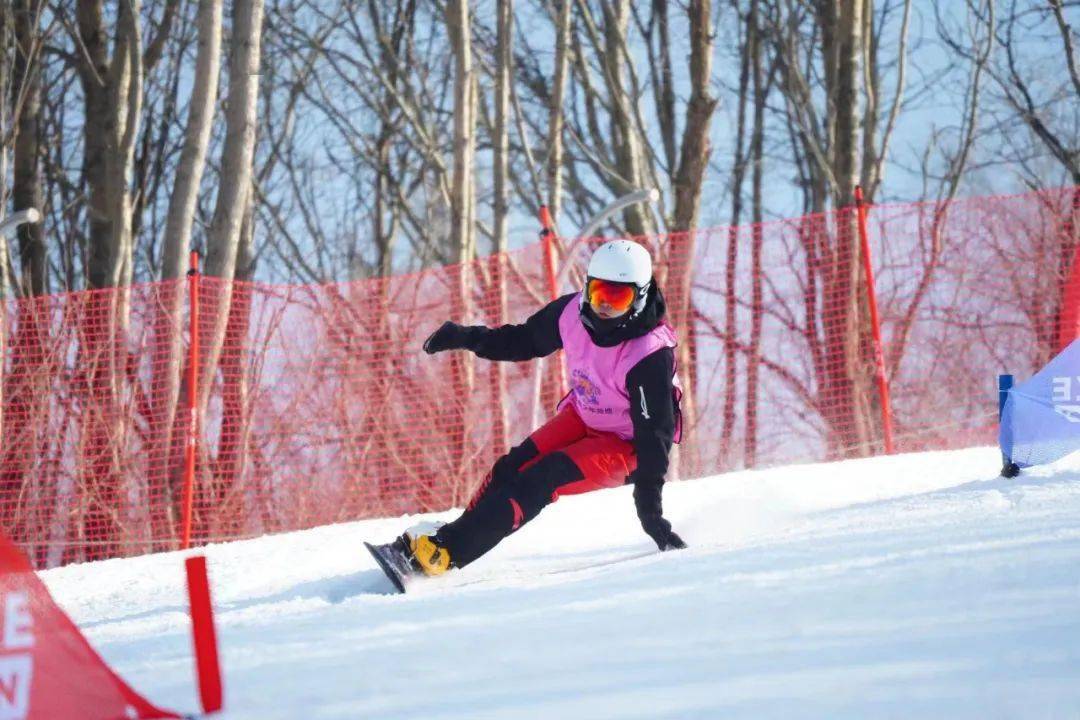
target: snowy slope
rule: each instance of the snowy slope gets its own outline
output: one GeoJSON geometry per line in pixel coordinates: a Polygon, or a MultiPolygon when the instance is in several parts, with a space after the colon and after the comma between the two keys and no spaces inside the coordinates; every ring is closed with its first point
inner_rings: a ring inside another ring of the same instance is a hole
{"type": "MultiPolygon", "coordinates": [[[[395,597],[360,545],[361,539],[388,540],[412,519],[367,521],[207,548],[222,646],[228,718],[746,718],[861,717],[1080,718],[1080,458],[1007,481],[996,477],[1000,455],[988,448],[736,473],[667,486],[665,511],[691,549],[598,565],[649,551],[651,543],[638,527],[628,487],[561,500],[475,565],[395,597]]],[[[161,555],[60,568],[42,574],[52,593],[114,667],[153,701],[178,710],[196,709],[180,554],[161,555]]]]}

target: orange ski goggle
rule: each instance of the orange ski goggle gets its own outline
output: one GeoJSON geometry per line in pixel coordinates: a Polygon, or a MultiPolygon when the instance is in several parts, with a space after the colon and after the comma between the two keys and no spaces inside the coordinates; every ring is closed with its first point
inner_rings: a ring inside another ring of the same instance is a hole
{"type": "Polygon", "coordinates": [[[602,306],[606,305],[612,310],[618,313],[623,313],[630,309],[637,295],[638,289],[634,284],[616,282],[595,278],[589,278],[586,284],[586,299],[595,311],[599,311],[602,306]]]}

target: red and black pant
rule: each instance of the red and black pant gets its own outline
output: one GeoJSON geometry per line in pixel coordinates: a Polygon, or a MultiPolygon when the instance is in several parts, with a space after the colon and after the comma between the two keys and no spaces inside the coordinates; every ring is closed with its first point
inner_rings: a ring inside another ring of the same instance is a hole
{"type": "Polygon", "coordinates": [[[454,566],[463,567],[492,549],[504,538],[535,517],[543,508],[563,495],[571,495],[622,485],[637,465],[633,444],[610,433],[597,432],[586,426],[571,404],[567,404],[559,413],[496,463],[480,491],[461,516],[438,531],[435,541],[448,549],[454,566]]]}

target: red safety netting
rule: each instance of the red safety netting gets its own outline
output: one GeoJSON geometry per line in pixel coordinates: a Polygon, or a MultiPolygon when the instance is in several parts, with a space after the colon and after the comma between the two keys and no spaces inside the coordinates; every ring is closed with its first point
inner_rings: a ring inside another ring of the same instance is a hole
{"type": "MultiPolygon", "coordinates": [[[[191,527],[192,542],[229,539],[367,517],[460,506],[496,457],[546,418],[563,391],[559,355],[528,363],[490,363],[460,352],[428,356],[419,349],[425,336],[446,318],[487,325],[521,321],[550,298],[542,243],[518,251],[412,275],[319,286],[289,286],[198,280],[200,361],[198,446],[191,527]]],[[[4,308],[0,489],[0,525],[40,566],[176,547],[182,534],[185,440],[191,431],[187,401],[190,289],[187,280],[11,301],[4,308]]],[[[882,453],[882,416],[854,210],[753,225],[639,239],[652,250],[673,323],[680,333],[686,439],[677,454],[672,477],[689,477],[742,467],[882,453]]],[[[891,401],[893,442],[898,450],[944,449],[993,442],[996,425],[996,373],[1030,374],[1076,334],[1080,280],[1074,277],[1079,188],[1019,196],[871,207],[868,221],[891,401]]],[[[559,293],[578,288],[589,242],[556,248],[559,293]]]]}

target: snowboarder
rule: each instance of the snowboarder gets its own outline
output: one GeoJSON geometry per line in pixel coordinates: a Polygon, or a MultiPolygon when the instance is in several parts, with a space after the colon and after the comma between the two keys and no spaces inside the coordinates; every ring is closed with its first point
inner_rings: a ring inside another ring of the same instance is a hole
{"type": "Polygon", "coordinates": [[[680,436],[679,389],[675,366],[676,335],[665,319],[665,302],[655,280],[648,250],[633,241],[615,240],[598,247],[590,259],[584,289],[555,300],[520,324],[491,328],[446,322],[427,338],[422,348],[429,354],[464,349],[488,360],[524,361],[549,355],[561,348],[566,353],[567,373],[571,388],[552,419],[498,459],[461,516],[430,534],[405,534],[386,547],[393,566],[405,573],[418,570],[431,577],[475,561],[561,496],[632,483],[634,502],[642,527],[662,551],[687,547],[662,514],[661,493],[668,467],[670,447],[680,436]]]}

